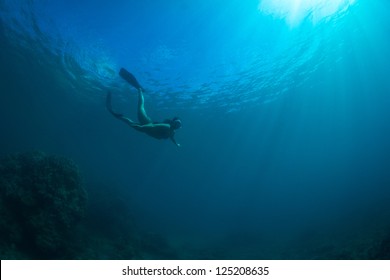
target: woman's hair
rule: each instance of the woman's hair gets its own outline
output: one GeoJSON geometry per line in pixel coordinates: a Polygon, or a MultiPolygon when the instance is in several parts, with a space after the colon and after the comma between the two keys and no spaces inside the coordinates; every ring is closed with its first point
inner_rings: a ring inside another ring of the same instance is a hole
{"type": "Polygon", "coordinates": [[[176,130],[177,129],[178,129],[182,126],[180,118],[176,117],[175,117],[171,119],[167,119],[162,123],[166,123],[169,124],[172,128],[176,130]]]}

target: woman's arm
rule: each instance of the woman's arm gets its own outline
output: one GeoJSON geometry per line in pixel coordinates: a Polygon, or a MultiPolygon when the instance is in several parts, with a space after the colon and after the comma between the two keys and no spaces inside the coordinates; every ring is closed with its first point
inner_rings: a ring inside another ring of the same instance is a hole
{"type": "Polygon", "coordinates": [[[178,147],[180,147],[182,146],[178,143],[176,141],[174,137],[175,136],[171,136],[170,138],[174,144],[178,147]]]}

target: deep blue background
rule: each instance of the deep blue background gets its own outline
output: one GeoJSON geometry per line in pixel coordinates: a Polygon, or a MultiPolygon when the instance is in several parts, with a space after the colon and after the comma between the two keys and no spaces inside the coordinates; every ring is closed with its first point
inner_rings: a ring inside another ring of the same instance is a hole
{"type": "Polygon", "coordinates": [[[183,251],[183,257],[198,257],[190,249],[219,247],[227,258],[261,258],[306,257],[299,244],[313,235],[319,243],[345,244],[345,240],[373,240],[389,225],[390,203],[390,87],[388,69],[390,50],[389,1],[358,1],[346,11],[314,24],[309,18],[293,27],[285,21],[260,13],[256,0],[202,1],[119,1],[1,1],[0,29],[0,154],[37,149],[70,157],[79,164],[89,187],[98,186],[107,192],[120,194],[137,217],[138,223],[147,230],[163,234],[175,246],[183,251]],[[167,141],[157,141],[130,129],[107,113],[104,106],[106,90],[114,91],[114,107],[133,118],[136,114],[136,93],[116,75],[120,67],[130,69],[146,89],[146,104],[149,115],[156,120],[179,115],[184,126],[177,134],[177,141],[183,146],[179,149],[167,141]]]}

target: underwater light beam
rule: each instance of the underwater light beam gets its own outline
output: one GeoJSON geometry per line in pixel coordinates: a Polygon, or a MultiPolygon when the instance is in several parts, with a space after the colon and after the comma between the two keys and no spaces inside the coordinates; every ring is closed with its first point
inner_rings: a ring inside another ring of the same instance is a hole
{"type": "Polygon", "coordinates": [[[333,16],[345,11],[357,1],[355,0],[260,0],[258,8],[260,12],[279,18],[284,19],[292,27],[299,25],[305,18],[309,18],[312,22],[314,24],[322,20],[331,18],[333,16]]]}

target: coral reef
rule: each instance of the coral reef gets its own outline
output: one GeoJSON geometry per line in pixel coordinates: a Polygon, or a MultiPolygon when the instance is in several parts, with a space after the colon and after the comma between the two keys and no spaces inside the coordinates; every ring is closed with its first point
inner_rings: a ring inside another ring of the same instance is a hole
{"type": "Polygon", "coordinates": [[[130,203],[122,198],[120,191],[113,191],[112,187],[98,184],[89,186],[87,203],[87,193],[83,183],[77,166],[70,160],[63,157],[51,156],[37,151],[10,155],[0,160],[0,259],[115,259],[176,258],[165,239],[157,235],[146,234],[137,228],[130,203]]]}
{"type": "Polygon", "coordinates": [[[87,196],[83,186],[78,168],[73,162],[65,158],[56,156],[49,156],[41,152],[30,152],[11,155],[3,159],[0,163],[0,231],[1,247],[0,258],[24,258],[15,252],[23,252],[26,258],[67,258],[67,248],[72,239],[75,228],[81,219],[85,216],[87,196]],[[16,254],[9,254],[10,250],[16,254]]]}
{"type": "Polygon", "coordinates": [[[87,192],[81,179],[79,170],[73,161],[63,157],[47,155],[41,152],[31,152],[10,155],[0,160],[0,259],[7,259],[337,259],[390,259],[390,227],[380,224],[376,227],[365,225],[366,231],[359,230],[333,229],[333,231],[312,230],[304,231],[281,242],[276,242],[273,236],[268,238],[259,232],[239,233],[207,240],[209,235],[201,239],[196,235],[166,239],[158,230],[144,222],[136,223],[143,217],[142,212],[138,214],[130,198],[123,193],[123,187],[99,183],[89,184],[87,206],[87,192]]]}

